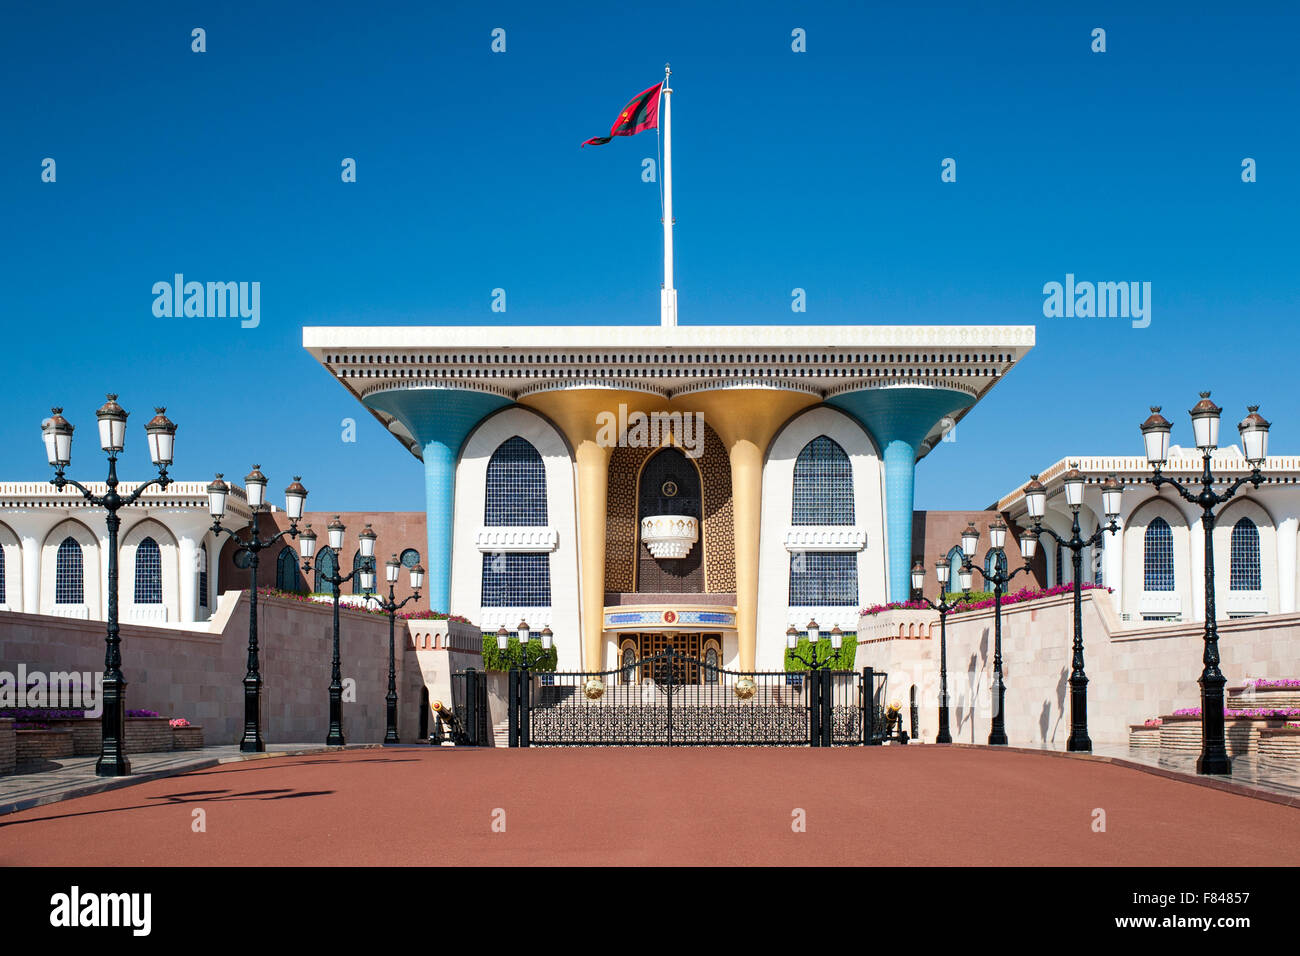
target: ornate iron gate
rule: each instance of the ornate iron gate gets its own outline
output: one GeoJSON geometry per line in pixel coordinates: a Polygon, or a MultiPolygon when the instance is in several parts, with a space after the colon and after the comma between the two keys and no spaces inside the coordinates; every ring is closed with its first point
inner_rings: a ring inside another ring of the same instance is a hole
{"type": "Polygon", "coordinates": [[[487,746],[491,743],[487,699],[487,674],[470,668],[465,671],[451,674],[452,702],[452,712],[456,720],[455,743],[476,746],[487,746]]]}
{"type": "Polygon", "coordinates": [[[512,672],[510,684],[511,746],[647,745],[652,746],[732,745],[823,746],[870,743],[874,725],[864,689],[875,689],[868,672],[839,671],[797,672],[742,672],[726,670],[671,648],[618,669],[598,673],[568,672],[546,673],[512,672]]]}

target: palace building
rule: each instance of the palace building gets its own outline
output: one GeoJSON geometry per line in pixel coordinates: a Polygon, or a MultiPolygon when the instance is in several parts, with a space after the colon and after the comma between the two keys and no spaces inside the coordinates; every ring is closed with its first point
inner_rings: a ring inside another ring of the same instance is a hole
{"type": "Polygon", "coordinates": [[[428,606],[466,616],[485,633],[526,622],[553,629],[561,670],[607,670],[666,645],[733,669],[781,669],[787,627],[816,622],[856,634],[861,606],[907,598],[913,551],[913,478],[916,465],[1034,345],[1034,327],[499,327],[304,328],[303,346],[423,464],[426,489],[428,606]]]}

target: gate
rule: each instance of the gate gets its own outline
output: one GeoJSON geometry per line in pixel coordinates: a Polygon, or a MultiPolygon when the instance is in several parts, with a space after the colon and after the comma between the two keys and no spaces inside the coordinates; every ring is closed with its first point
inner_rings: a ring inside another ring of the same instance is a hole
{"type": "Polygon", "coordinates": [[[491,743],[487,701],[487,674],[470,668],[465,671],[451,674],[452,702],[452,713],[456,722],[453,739],[456,743],[474,746],[486,746],[491,743]]]}
{"type": "Polygon", "coordinates": [[[868,671],[743,672],[726,670],[671,648],[608,672],[547,672],[544,678],[527,670],[510,672],[510,746],[694,746],[717,745],[824,746],[870,743],[878,723],[872,718],[875,682],[868,671]]]}

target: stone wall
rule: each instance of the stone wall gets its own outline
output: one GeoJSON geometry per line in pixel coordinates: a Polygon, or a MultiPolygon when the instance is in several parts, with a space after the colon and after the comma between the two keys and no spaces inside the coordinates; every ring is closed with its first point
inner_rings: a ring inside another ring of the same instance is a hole
{"type": "Polygon", "coordinates": [[[16,733],[13,728],[14,720],[0,719],[0,774],[8,773],[13,771],[16,763],[16,733]]]}
{"type": "MultiPolygon", "coordinates": [[[[243,729],[243,680],[247,665],[249,610],[246,592],[223,593],[213,619],[190,630],[123,624],[121,631],[127,707],[154,711],[165,717],[184,717],[203,727],[207,745],[238,743],[243,729]]],[[[261,732],[266,743],[324,742],[328,728],[328,687],[331,667],[332,613],[331,605],[263,598],[258,605],[262,692],[261,732]]],[[[345,688],[343,731],[349,743],[380,743],[385,730],[388,663],[388,618],[356,610],[340,609],[340,655],[345,688]],[[355,700],[347,700],[348,680],[355,683],[355,700]]],[[[101,672],[104,653],[104,623],[0,611],[0,670],[14,674],[22,663],[27,670],[101,672]]],[[[405,740],[413,739],[418,725],[423,669],[410,627],[448,632],[448,621],[398,622],[396,668],[399,698],[399,726],[405,740]]],[[[442,649],[434,652],[426,672],[449,686],[448,672],[471,663],[481,668],[481,650],[442,649]]],[[[478,648],[478,628],[453,623],[459,643],[478,648]]]]}
{"type": "MultiPolygon", "coordinates": [[[[1107,591],[1085,591],[1082,604],[1090,734],[1094,743],[1127,744],[1129,726],[1180,708],[1200,705],[1198,678],[1202,668],[1203,626],[1199,623],[1122,627],[1107,591]]],[[[1003,607],[1003,671],[1006,688],[1006,727],[1011,745],[1063,748],[1070,732],[1069,695],[1073,625],[1071,594],[1003,607]]],[[[877,637],[858,646],[856,667],[870,666],[889,674],[887,695],[907,703],[912,685],[917,685],[922,739],[933,740],[937,728],[939,632],[937,613],[927,611],[894,611],[885,627],[864,616],[859,632],[877,637]],[[913,617],[917,634],[927,629],[929,638],[889,639],[901,627],[910,630],[913,617]]],[[[994,610],[988,609],[949,616],[947,628],[951,732],[955,741],[986,743],[992,714],[990,689],[994,643],[994,610]]],[[[1300,613],[1219,621],[1221,668],[1231,687],[1258,677],[1281,678],[1300,676],[1300,613]]]]}

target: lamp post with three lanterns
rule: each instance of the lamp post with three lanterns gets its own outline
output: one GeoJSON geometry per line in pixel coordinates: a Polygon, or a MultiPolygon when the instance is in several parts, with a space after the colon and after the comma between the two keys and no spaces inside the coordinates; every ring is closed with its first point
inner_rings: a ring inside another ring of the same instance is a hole
{"type": "Polygon", "coordinates": [[[1203,670],[1198,682],[1201,687],[1202,749],[1196,765],[1198,775],[1230,775],[1231,762],[1226,750],[1224,702],[1225,678],[1220,669],[1216,614],[1213,546],[1214,510],[1235,496],[1239,489],[1249,482],[1257,489],[1264,481],[1261,468],[1266,458],[1270,424],[1258,414],[1258,406],[1248,406],[1248,414],[1238,425],[1244,456],[1253,469],[1220,492],[1214,491],[1215,479],[1211,470],[1211,456],[1218,446],[1221,409],[1210,400],[1210,392],[1200,392],[1200,400],[1190,411],[1196,448],[1202,453],[1203,465],[1199,491],[1190,489],[1161,472],[1168,459],[1171,425],[1160,413],[1160,406],[1151,406],[1151,414],[1141,425],[1147,459],[1154,472],[1148,480],[1158,490],[1168,484],[1186,501],[1201,508],[1204,533],[1204,586],[1205,596],[1203,670]]]}
{"type": "Polygon", "coordinates": [[[1084,669],[1082,622],[1082,551],[1102,541],[1106,533],[1117,534],[1122,492],[1122,486],[1114,475],[1109,476],[1101,485],[1104,512],[1107,521],[1086,538],[1082,536],[1079,519],[1086,476],[1073,464],[1063,477],[1066,502],[1072,513],[1071,537],[1065,538],[1040,523],[1045,514],[1046,489],[1034,474],[1024,491],[1029,516],[1033,521],[1032,533],[1037,537],[1046,534],[1072,552],[1074,597],[1073,616],[1072,670],[1069,680],[1071,692],[1071,733],[1067,743],[1067,752],[1091,752],[1092,748],[1087,721],[1087,679],[1084,669]]]}
{"type": "MultiPolygon", "coordinates": [[[[1037,548],[1037,539],[1029,534],[1023,534],[1019,540],[1024,565],[1014,570],[1002,571],[995,555],[991,572],[972,565],[972,560],[979,542],[979,533],[972,522],[960,537],[964,563],[959,572],[963,592],[969,592],[972,570],[978,570],[985,582],[993,585],[994,593],[995,629],[993,683],[993,712],[988,744],[1005,746],[1008,742],[1005,730],[1005,685],[1002,672],[1001,629],[1002,620],[1001,601],[1007,585],[1017,574],[1030,571],[1031,562],[1037,548]]],[[[1005,554],[1004,548],[1008,528],[999,518],[989,526],[990,552],[1005,554]]]]}
{"type": "Polygon", "coordinates": [[[402,564],[395,553],[385,564],[389,593],[387,599],[372,591],[368,591],[364,588],[366,600],[375,602],[380,610],[390,617],[388,653],[388,686],[386,698],[386,729],[384,744],[399,744],[400,740],[397,728],[397,711],[398,697],[396,689],[395,664],[395,616],[397,611],[413,600],[419,600],[425,572],[418,562],[409,568],[409,579],[413,593],[398,603],[395,598],[395,586],[399,578],[402,564]]]}
{"type": "MultiPolygon", "coordinates": [[[[529,711],[531,704],[531,680],[529,672],[553,647],[553,633],[548,625],[542,629],[540,641],[535,644],[531,641],[531,630],[527,622],[521,620],[516,629],[520,647],[519,667],[511,666],[509,673],[509,710],[508,747],[530,747],[530,726],[529,711]],[[540,645],[540,652],[534,657],[530,656],[530,646],[540,645]]],[[[496,633],[498,649],[503,653],[508,649],[510,633],[503,624],[496,633]]],[[[467,685],[467,693],[473,693],[473,688],[467,685]]]]}
{"type": "MultiPolygon", "coordinates": [[[[333,634],[331,679],[329,687],[329,707],[330,719],[326,746],[345,746],[341,722],[342,682],[339,643],[340,634],[339,617],[340,585],[357,577],[363,593],[373,591],[375,582],[374,553],[376,536],[368,523],[358,536],[361,565],[345,576],[340,573],[337,557],[342,551],[346,529],[336,514],[327,527],[328,544],[336,558],[334,572],[320,574],[321,579],[331,585],[333,601],[333,634]]],[[[312,559],[315,554],[316,536],[309,523],[300,534],[303,573],[312,572],[312,559]]]]}
{"type": "Polygon", "coordinates": [[[911,582],[914,599],[918,600],[939,613],[941,628],[940,661],[940,680],[938,729],[935,742],[941,744],[952,744],[949,720],[949,703],[947,687],[946,658],[946,617],[957,605],[946,600],[950,571],[949,562],[944,558],[940,558],[935,567],[936,576],[939,584],[940,599],[937,603],[925,597],[923,593],[925,572],[923,564],[919,561],[912,567],[911,582]]]}
{"type": "Polygon", "coordinates": [[[108,471],[105,494],[97,495],[79,482],[65,476],[64,471],[70,463],[70,451],[74,428],[62,415],[62,407],[53,408],[51,417],[42,422],[42,435],[49,463],[56,471],[50,483],[60,491],[71,484],[92,505],[105,510],[108,535],[107,574],[108,593],[105,668],[103,676],[101,730],[101,752],[94,768],[98,776],[122,776],[130,773],[130,765],[125,755],[125,680],[121,667],[121,644],[118,609],[118,538],[120,526],[119,510],[137,502],[143,493],[153,485],[165,490],[172,482],[166,471],[173,461],[176,426],[165,417],[165,408],[156,407],[156,416],[145,425],[151,460],[160,473],[125,495],[118,493],[117,457],[123,451],[128,413],[116,402],[117,395],[109,393],[105,404],[96,411],[101,447],[108,457],[108,471]]]}
{"type": "Polygon", "coordinates": [[[250,536],[244,539],[234,530],[221,526],[230,489],[220,472],[208,486],[209,511],[214,521],[210,530],[219,538],[222,533],[229,535],[235,545],[234,560],[237,566],[248,568],[250,573],[249,601],[250,609],[247,669],[243,682],[245,710],[244,730],[240,745],[241,752],[264,752],[265,746],[260,734],[260,696],[261,684],[258,635],[258,582],[259,552],[270,547],[287,535],[294,538],[298,536],[297,522],[301,519],[307,494],[298,475],[285,490],[286,513],[290,521],[290,527],[266,539],[260,538],[259,517],[267,508],[265,495],[268,480],[255,463],[251,473],[244,478],[246,497],[252,516],[250,536]]]}

